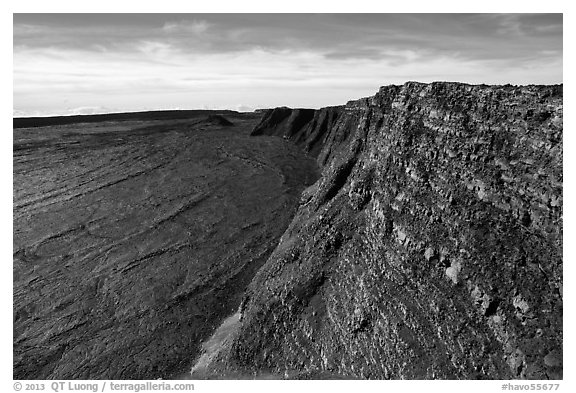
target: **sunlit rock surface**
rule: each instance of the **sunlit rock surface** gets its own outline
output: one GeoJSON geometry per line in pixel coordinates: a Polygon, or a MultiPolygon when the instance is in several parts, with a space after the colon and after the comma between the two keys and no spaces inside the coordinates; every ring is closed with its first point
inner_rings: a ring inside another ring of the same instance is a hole
{"type": "Polygon", "coordinates": [[[455,83],[409,84],[381,88],[374,97],[352,101],[345,106],[312,111],[283,108],[268,111],[253,135],[276,135],[291,139],[314,156],[323,167],[321,179],[303,193],[298,211],[275,251],[252,280],[241,306],[241,325],[211,364],[213,376],[273,374],[280,378],[465,379],[557,379],[562,377],[562,141],[563,124],[562,86],[473,86],[455,83]]]}

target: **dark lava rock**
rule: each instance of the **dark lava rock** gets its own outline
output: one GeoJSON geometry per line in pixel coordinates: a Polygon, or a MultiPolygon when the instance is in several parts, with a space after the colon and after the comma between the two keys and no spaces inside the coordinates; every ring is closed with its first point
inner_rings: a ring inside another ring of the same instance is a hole
{"type": "Polygon", "coordinates": [[[190,130],[190,121],[135,119],[117,122],[116,117],[101,116],[98,122],[14,130],[13,291],[13,379],[147,379],[166,378],[189,371],[194,359],[200,355],[201,344],[227,316],[237,309],[247,285],[275,247],[293,216],[302,190],[317,179],[317,165],[296,146],[277,138],[250,138],[248,134],[261,116],[235,115],[236,128],[215,127],[208,133],[190,130]]]}
{"type": "Polygon", "coordinates": [[[98,123],[116,121],[170,121],[186,119],[198,119],[199,116],[211,116],[215,114],[230,116],[239,116],[246,117],[246,114],[240,114],[239,112],[230,110],[166,110],[162,111],[133,112],[125,113],[115,113],[88,115],[56,116],[52,117],[35,117],[13,118],[13,128],[24,128],[85,123],[98,123]]]}
{"type": "Polygon", "coordinates": [[[209,115],[203,122],[203,123],[207,123],[212,125],[221,126],[233,126],[234,124],[222,115],[209,115]]]}
{"type": "Polygon", "coordinates": [[[251,135],[255,136],[262,135],[270,135],[279,136],[292,141],[301,147],[313,157],[317,157],[321,149],[327,142],[331,136],[331,131],[340,114],[343,113],[344,106],[329,107],[318,110],[306,109],[292,109],[285,107],[276,108],[265,111],[263,119],[257,127],[253,130],[251,135]]]}
{"type": "Polygon", "coordinates": [[[267,112],[252,134],[286,136],[314,155],[323,167],[322,177],[302,194],[299,210],[270,258],[253,278],[244,298],[240,328],[210,366],[214,375],[267,372],[280,377],[295,375],[324,375],[377,379],[549,379],[562,378],[562,192],[563,86],[474,86],[456,83],[409,84],[384,87],[373,97],[350,102],[345,106],[316,111],[280,108],[267,112]]]}

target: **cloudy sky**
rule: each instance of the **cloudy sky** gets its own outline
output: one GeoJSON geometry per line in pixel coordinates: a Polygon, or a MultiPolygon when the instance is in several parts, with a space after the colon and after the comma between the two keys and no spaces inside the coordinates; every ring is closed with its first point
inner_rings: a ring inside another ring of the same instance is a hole
{"type": "Polygon", "coordinates": [[[380,86],[414,80],[426,82],[443,80],[493,84],[545,84],[562,83],[562,14],[552,14],[209,14],[13,14],[14,116],[25,116],[168,109],[223,108],[241,110],[285,105],[295,107],[317,107],[342,104],[349,100],[374,94],[380,86]]]}

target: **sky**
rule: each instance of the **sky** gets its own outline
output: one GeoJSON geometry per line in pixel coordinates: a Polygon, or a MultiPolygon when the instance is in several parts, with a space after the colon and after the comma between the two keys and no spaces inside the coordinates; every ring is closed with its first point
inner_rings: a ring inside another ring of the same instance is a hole
{"type": "Polygon", "coordinates": [[[563,82],[563,14],[13,14],[13,116],[41,116],[169,109],[230,109],[243,111],[280,106],[316,108],[343,104],[350,100],[373,95],[380,86],[415,81],[456,81],[477,84],[554,84],[563,82]]]}

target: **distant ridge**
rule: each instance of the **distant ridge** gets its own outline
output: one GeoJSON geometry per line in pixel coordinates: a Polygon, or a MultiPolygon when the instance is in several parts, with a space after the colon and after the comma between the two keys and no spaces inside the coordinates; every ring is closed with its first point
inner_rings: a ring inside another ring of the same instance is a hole
{"type": "Polygon", "coordinates": [[[79,123],[89,123],[107,121],[144,120],[152,120],[183,119],[192,118],[205,115],[239,115],[239,112],[231,110],[165,110],[161,111],[151,111],[137,112],[82,115],[61,116],[47,117],[35,117],[13,118],[13,128],[40,127],[44,126],[59,125],[79,123]]]}
{"type": "Polygon", "coordinates": [[[220,126],[224,126],[228,127],[229,126],[233,126],[234,124],[226,118],[224,116],[216,114],[211,114],[203,121],[206,123],[220,126]]]}

